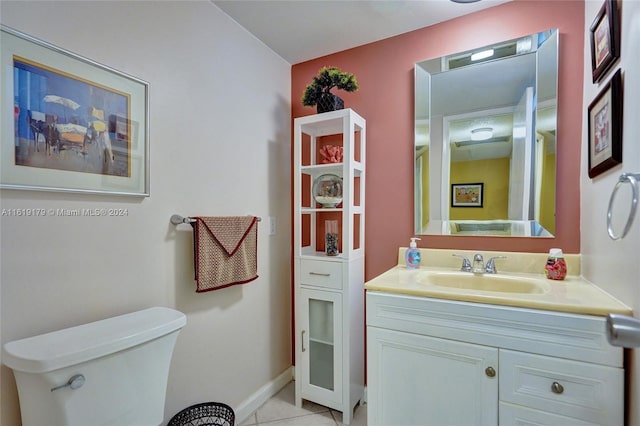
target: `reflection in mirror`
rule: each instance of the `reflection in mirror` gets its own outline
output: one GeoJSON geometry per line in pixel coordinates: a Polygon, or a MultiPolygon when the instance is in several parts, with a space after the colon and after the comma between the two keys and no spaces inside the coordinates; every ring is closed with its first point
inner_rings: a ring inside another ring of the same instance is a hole
{"type": "Polygon", "coordinates": [[[551,30],[477,49],[417,63],[415,69],[415,227],[416,234],[531,236],[552,237],[555,232],[556,155],[558,31],[551,30]],[[458,195],[470,201],[461,203],[451,197],[458,195]]]}

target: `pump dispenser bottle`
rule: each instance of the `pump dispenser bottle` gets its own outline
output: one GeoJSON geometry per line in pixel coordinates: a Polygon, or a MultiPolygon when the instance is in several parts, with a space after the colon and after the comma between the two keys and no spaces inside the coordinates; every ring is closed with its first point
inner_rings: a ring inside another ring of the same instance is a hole
{"type": "Polygon", "coordinates": [[[416,240],[420,240],[420,238],[414,237],[411,240],[409,247],[406,251],[405,256],[405,260],[407,269],[415,269],[419,268],[421,260],[421,255],[419,250],[417,247],[416,240]]]}
{"type": "Polygon", "coordinates": [[[549,253],[549,257],[545,266],[545,273],[548,279],[555,280],[564,280],[566,276],[567,272],[567,268],[566,263],[564,259],[562,250],[559,248],[552,248],[549,253]]]}

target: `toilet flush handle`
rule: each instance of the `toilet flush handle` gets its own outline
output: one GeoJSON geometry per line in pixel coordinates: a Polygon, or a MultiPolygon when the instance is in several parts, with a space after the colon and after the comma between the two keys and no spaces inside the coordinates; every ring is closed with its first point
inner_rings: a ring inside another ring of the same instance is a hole
{"type": "Polygon", "coordinates": [[[52,392],[63,388],[69,387],[73,390],[77,389],[83,386],[86,380],[84,375],[80,374],[75,374],[77,375],[72,376],[65,384],[57,386],[51,389],[52,392]]]}

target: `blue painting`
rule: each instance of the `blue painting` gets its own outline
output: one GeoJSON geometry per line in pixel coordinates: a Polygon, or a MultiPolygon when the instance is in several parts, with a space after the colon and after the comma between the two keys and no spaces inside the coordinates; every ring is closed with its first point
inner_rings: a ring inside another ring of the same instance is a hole
{"type": "Polygon", "coordinates": [[[15,165],[87,173],[127,177],[131,177],[131,102],[130,95],[99,84],[21,57],[13,55],[14,87],[15,155],[15,165]]]}

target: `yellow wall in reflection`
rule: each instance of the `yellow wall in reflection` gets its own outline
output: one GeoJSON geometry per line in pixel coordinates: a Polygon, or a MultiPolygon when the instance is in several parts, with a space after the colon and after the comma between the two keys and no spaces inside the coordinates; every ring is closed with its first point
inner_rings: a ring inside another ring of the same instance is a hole
{"type": "Polygon", "coordinates": [[[455,162],[451,163],[450,172],[450,184],[479,183],[484,183],[483,207],[450,207],[450,220],[485,220],[508,219],[508,211],[509,175],[510,162],[509,158],[455,162]]]}
{"type": "Polygon", "coordinates": [[[540,208],[540,217],[539,221],[541,225],[551,233],[555,235],[555,218],[556,180],[556,153],[545,155],[543,163],[540,208]]]}
{"type": "Polygon", "coordinates": [[[429,220],[430,215],[429,198],[430,193],[429,191],[430,187],[429,174],[429,149],[426,149],[424,153],[421,155],[422,159],[422,213],[422,226],[425,227],[429,220]]]}

